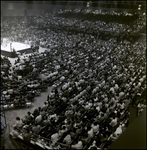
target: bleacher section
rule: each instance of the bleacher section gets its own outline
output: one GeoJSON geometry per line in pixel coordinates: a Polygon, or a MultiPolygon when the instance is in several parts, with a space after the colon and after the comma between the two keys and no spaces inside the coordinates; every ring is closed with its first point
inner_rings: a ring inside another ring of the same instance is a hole
{"type": "MultiPolygon", "coordinates": [[[[96,140],[96,146],[101,149],[106,148],[120,136],[114,135],[115,131],[121,126],[121,130],[128,127],[129,121],[129,105],[135,105],[142,109],[141,103],[146,108],[146,103],[144,98],[146,87],[146,50],[146,43],[144,39],[138,42],[137,38],[133,38],[135,34],[139,35],[143,27],[147,25],[144,24],[145,17],[143,13],[139,15],[128,13],[122,13],[98,11],[96,16],[91,10],[80,11],[76,10],[65,10],[59,11],[49,19],[47,13],[42,16],[31,18],[36,27],[44,26],[46,30],[36,30],[40,28],[26,28],[26,30],[21,32],[24,37],[24,41],[28,36],[34,39],[40,39],[40,46],[47,48],[45,52],[40,53],[38,52],[34,53],[29,56],[19,56],[13,68],[6,57],[1,57],[2,67],[2,91],[6,100],[6,104],[14,104],[16,108],[21,102],[25,105],[30,102],[33,103],[34,97],[46,90],[48,86],[52,86],[52,90],[47,98],[46,103],[31,114],[33,116],[31,120],[24,121],[22,126],[19,130],[19,138],[23,140],[22,133],[27,126],[32,134],[31,144],[36,145],[44,149],[74,149],[74,147],[88,149],[96,140]],[[37,125],[41,127],[37,133],[31,129],[37,125]],[[41,114],[41,121],[37,122],[36,119],[41,114]],[[70,142],[66,142],[67,136],[72,138],[70,142]],[[98,126],[97,131],[93,130],[98,126]],[[109,122],[117,123],[114,125],[109,122]],[[131,23],[127,22],[131,19],[131,23]],[[87,15],[84,14],[86,11],[87,15]]],[[[4,35],[8,33],[1,33],[4,35]]]]}

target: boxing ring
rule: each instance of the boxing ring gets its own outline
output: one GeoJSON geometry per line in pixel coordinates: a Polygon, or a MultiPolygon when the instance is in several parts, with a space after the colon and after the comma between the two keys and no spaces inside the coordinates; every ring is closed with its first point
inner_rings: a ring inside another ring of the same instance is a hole
{"type": "Polygon", "coordinates": [[[17,56],[18,53],[22,54],[23,53],[27,53],[25,54],[30,53],[32,53],[32,50],[30,45],[18,42],[2,42],[1,49],[1,55],[2,55],[13,58],[17,56]]]}

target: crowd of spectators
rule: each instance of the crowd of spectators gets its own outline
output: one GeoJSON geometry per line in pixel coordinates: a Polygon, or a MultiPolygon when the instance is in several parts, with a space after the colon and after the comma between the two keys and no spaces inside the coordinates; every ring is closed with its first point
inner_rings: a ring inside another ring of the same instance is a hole
{"type": "Polygon", "coordinates": [[[2,17],[2,37],[8,37],[13,41],[18,41],[27,42],[34,45],[36,41],[40,40],[44,43],[49,43],[53,45],[56,45],[54,38],[58,39],[57,38],[55,34],[52,38],[51,35],[49,38],[48,34],[53,31],[56,32],[61,32],[60,30],[70,32],[68,31],[75,32],[90,33],[98,35],[100,39],[102,35],[103,36],[105,37],[105,33],[107,36],[114,36],[116,37],[121,35],[121,37],[126,36],[135,35],[135,36],[139,34],[146,26],[146,17],[145,13],[138,14],[134,13],[120,12],[107,12],[100,10],[94,10],[94,11],[86,9],[87,10],[80,10],[74,9],[76,10],[60,10],[56,12],[58,13],[52,14],[46,13],[43,15],[33,17],[29,17],[29,27],[28,25],[24,26],[24,23],[20,23],[20,19],[16,18],[14,19],[10,18],[4,19],[2,17]],[[46,28],[45,32],[42,30],[38,30],[38,28],[40,29],[46,28]],[[83,12],[87,12],[86,14],[83,12]]]}
{"type": "MultiPolygon", "coordinates": [[[[38,94],[49,86],[52,86],[52,90],[49,94],[43,106],[41,106],[32,112],[28,112],[25,118],[22,118],[22,125],[18,128],[21,130],[28,130],[32,132],[32,140],[39,139],[43,140],[42,145],[48,145],[53,148],[66,148],[77,149],[97,147],[101,148],[108,147],[111,142],[118,138],[128,125],[129,121],[129,113],[128,106],[131,104],[137,105],[140,109],[140,113],[146,105],[145,99],[146,93],[146,53],[146,44],[144,40],[139,42],[135,41],[132,42],[126,39],[120,37],[119,42],[116,37],[111,37],[111,32],[108,39],[103,40],[99,38],[99,34],[81,33],[83,32],[76,33],[72,31],[76,28],[74,26],[70,32],[66,30],[50,29],[40,30],[36,28],[25,27],[27,28],[15,31],[17,37],[17,32],[23,36],[23,41],[27,41],[39,40],[41,47],[49,48],[44,52],[41,53],[37,52],[29,55],[18,56],[14,66],[11,65],[7,57],[1,57],[1,66],[3,71],[1,74],[3,86],[2,87],[2,91],[6,99],[16,100],[14,99],[25,100],[32,100],[33,97],[38,94]]],[[[59,23],[61,19],[53,20],[47,20],[47,14],[41,17],[35,17],[37,21],[36,24],[47,22],[59,23]]],[[[78,22],[81,22],[85,27],[88,26],[87,21],[93,27],[94,23],[83,19],[85,21],[78,20],[77,16],[75,26],[79,29],[78,22]]],[[[74,19],[63,18],[63,26],[66,20],[70,25],[74,19]]],[[[114,25],[110,20],[110,23],[106,24],[107,28],[114,25]]],[[[104,23],[100,21],[96,21],[100,26],[104,23]]],[[[7,37],[7,33],[3,33],[2,35],[7,37]]],[[[135,25],[134,27],[132,32],[135,33],[135,25]]],[[[101,15],[107,15],[103,11],[101,15]]],[[[121,16],[121,14],[117,13],[115,15],[121,16]]],[[[125,28],[127,25],[121,25],[125,28]]]]}
{"type": "Polygon", "coordinates": [[[43,16],[35,17],[33,18],[33,22],[38,24],[43,27],[50,27],[52,26],[58,28],[62,30],[62,28],[67,28],[67,30],[75,30],[86,32],[95,33],[99,33],[101,30],[104,34],[105,30],[107,32],[111,32],[112,36],[114,33],[115,35],[122,34],[131,34],[135,35],[139,33],[142,28],[144,28],[146,24],[146,17],[145,13],[140,14],[124,12],[117,12],[113,11],[109,12],[100,10],[92,10],[88,9],[82,10],[74,9],[76,10],[61,10],[56,14],[51,17],[53,18],[47,18],[48,14],[48,13],[43,16]]]}

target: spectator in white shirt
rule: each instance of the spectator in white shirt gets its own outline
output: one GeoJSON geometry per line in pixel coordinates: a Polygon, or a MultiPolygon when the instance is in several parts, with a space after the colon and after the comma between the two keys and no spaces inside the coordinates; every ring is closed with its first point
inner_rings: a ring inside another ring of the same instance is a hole
{"type": "Polygon", "coordinates": [[[99,124],[97,124],[96,121],[93,125],[92,123],[92,127],[94,134],[95,134],[99,132],[99,124]]]}
{"type": "Polygon", "coordinates": [[[83,148],[83,144],[82,141],[79,141],[77,144],[73,145],[71,145],[71,148],[76,149],[82,149],[83,148]]]}
{"type": "Polygon", "coordinates": [[[19,133],[17,130],[18,129],[14,126],[11,131],[9,135],[14,139],[18,139],[19,133]]]}
{"type": "Polygon", "coordinates": [[[117,117],[113,117],[113,118],[110,123],[111,128],[112,126],[112,131],[114,131],[115,127],[116,126],[118,121],[117,117]]]}
{"type": "Polygon", "coordinates": [[[93,127],[92,129],[89,125],[87,128],[88,130],[87,134],[88,132],[88,136],[89,140],[91,138],[93,138],[94,134],[93,127]]]}
{"type": "Polygon", "coordinates": [[[51,135],[51,140],[53,144],[54,144],[58,141],[60,136],[59,135],[58,133],[53,133],[55,134],[51,135]]]}
{"type": "Polygon", "coordinates": [[[42,121],[42,115],[41,114],[39,115],[35,118],[35,122],[36,124],[40,124],[42,121]]]}
{"type": "Polygon", "coordinates": [[[16,129],[20,130],[23,125],[22,119],[21,121],[19,117],[16,117],[16,122],[14,126],[16,127],[16,129]]]}
{"type": "Polygon", "coordinates": [[[71,135],[69,134],[63,139],[63,143],[64,142],[69,145],[71,142],[71,135]]]}

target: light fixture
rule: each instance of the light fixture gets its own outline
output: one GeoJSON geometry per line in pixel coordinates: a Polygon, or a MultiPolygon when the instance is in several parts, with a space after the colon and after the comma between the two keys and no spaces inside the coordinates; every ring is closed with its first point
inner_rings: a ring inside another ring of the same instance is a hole
{"type": "Polygon", "coordinates": [[[138,10],[141,10],[141,5],[138,5],[138,10]]]}
{"type": "Polygon", "coordinates": [[[89,7],[89,2],[87,2],[87,7],[89,7]]]}

